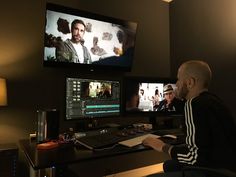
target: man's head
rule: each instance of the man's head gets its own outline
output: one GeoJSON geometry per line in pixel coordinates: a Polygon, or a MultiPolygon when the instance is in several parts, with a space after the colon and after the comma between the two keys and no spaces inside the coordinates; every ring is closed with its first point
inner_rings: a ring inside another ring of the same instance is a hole
{"type": "Polygon", "coordinates": [[[212,75],[211,70],[209,66],[206,62],[198,60],[192,60],[184,63],[179,67],[177,76],[178,80],[176,84],[177,86],[177,94],[180,98],[184,98],[188,99],[192,98],[196,96],[200,93],[205,90],[207,90],[211,80],[212,75]]]}
{"type": "Polygon", "coordinates": [[[133,82],[129,84],[129,87],[127,87],[126,92],[126,109],[128,109],[137,108],[139,104],[139,83],[137,82],[133,82]]]}
{"type": "Polygon", "coordinates": [[[122,42],[122,53],[124,53],[130,48],[134,47],[135,41],[136,28],[137,28],[136,24],[132,23],[127,23],[129,24],[125,24],[122,26],[120,26],[120,29],[117,34],[118,39],[121,44],[122,42]]]}
{"type": "Polygon", "coordinates": [[[174,93],[174,89],[173,89],[172,85],[168,84],[166,85],[165,85],[163,89],[163,94],[165,99],[168,103],[172,103],[171,102],[174,98],[175,97],[174,93]]]}
{"type": "Polygon", "coordinates": [[[127,51],[129,48],[134,47],[135,37],[135,33],[134,33],[131,31],[125,30],[124,40],[123,41],[122,48],[123,52],[127,51]]]}
{"type": "Polygon", "coordinates": [[[144,95],[144,90],[142,89],[140,89],[140,94],[143,95],[144,95]]]}
{"type": "Polygon", "coordinates": [[[86,27],[84,22],[81,20],[77,19],[75,20],[71,23],[71,27],[72,39],[71,39],[73,43],[80,43],[84,41],[83,38],[85,31],[85,27],[86,27]]]}

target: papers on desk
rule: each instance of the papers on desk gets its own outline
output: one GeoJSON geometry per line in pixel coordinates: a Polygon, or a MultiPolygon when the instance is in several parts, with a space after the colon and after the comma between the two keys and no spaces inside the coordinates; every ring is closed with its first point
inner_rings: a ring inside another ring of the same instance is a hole
{"type": "Polygon", "coordinates": [[[142,144],[142,142],[146,137],[150,137],[159,138],[160,136],[152,134],[145,134],[147,135],[143,135],[138,137],[133,138],[123,141],[119,142],[119,144],[129,147],[132,147],[137,145],[142,144]]]}

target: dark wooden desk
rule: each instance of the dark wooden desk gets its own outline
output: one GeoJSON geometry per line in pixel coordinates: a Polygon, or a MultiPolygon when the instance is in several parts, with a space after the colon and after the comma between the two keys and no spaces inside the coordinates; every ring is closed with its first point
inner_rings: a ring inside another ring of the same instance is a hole
{"type": "Polygon", "coordinates": [[[25,155],[30,165],[31,173],[31,177],[35,176],[40,177],[41,174],[40,171],[46,169],[50,169],[48,173],[52,174],[48,176],[63,176],[57,169],[67,169],[71,166],[79,171],[81,175],[79,176],[93,176],[94,173],[97,176],[102,176],[119,172],[132,169],[154,164],[160,163],[170,158],[167,154],[157,152],[149,148],[147,148],[142,145],[137,146],[132,148],[125,147],[121,145],[114,147],[113,149],[94,152],[85,148],[81,146],[76,147],[72,145],[64,145],[54,149],[48,150],[36,150],[36,142],[31,142],[28,140],[20,140],[19,144],[25,155]],[[33,170],[35,173],[32,172],[33,170]]]}

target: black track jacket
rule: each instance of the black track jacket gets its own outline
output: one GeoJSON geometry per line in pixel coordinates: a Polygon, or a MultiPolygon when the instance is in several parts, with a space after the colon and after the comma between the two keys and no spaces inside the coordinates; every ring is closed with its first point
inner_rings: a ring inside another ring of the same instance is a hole
{"type": "Polygon", "coordinates": [[[208,92],[202,92],[200,95],[192,99],[186,101],[185,106],[186,139],[186,144],[184,145],[174,146],[171,150],[171,157],[178,160],[181,164],[186,165],[193,165],[206,167],[221,168],[226,168],[235,171],[236,167],[236,157],[235,153],[236,149],[236,128],[235,123],[231,114],[219,98],[212,94],[208,92]]]}

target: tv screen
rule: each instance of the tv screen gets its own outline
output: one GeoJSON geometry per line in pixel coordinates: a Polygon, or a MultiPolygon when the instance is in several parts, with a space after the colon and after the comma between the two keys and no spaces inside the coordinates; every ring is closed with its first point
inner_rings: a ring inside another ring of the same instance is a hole
{"type": "Polygon", "coordinates": [[[66,119],[68,120],[79,119],[90,118],[111,117],[120,115],[120,81],[101,80],[77,78],[67,77],[66,80],[66,119]]]}
{"type": "Polygon", "coordinates": [[[92,69],[116,69],[126,71],[130,71],[132,66],[134,55],[135,40],[137,28],[137,23],[126,20],[116,19],[116,18],[95,14],[93,13],[61,6],[49,3],[47,3],[46,10],[45,36],[44,45],[44,55],[43,62],[45,66],[57,66],[82,67],[92,69]]]}
{"type": "Polygon", "coordinates": [[[176,88],[175,79],[165,78],[149,78],[133,77],[129,77],[125,79],[124,89],[125,91],[125,113],[136,113],[140,114],[144,113],[148,115],[156,115],[158,114],[163,115],[167,115],[182,114],[184,110],[184,101],[176,97],[176,88]]]}

